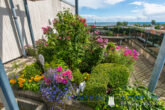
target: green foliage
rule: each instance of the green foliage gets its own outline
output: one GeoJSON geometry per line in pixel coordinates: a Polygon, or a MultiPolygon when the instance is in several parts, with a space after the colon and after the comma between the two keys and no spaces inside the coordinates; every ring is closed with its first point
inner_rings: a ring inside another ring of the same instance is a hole
{"type": "Polygon", "coordinates": [[[111,93],[115,98],[115,104],[117,104],[113,107],[109,109],[118,110],[165,110],[165,106],[163,104],[164,102],[163,101],[159,101],[157,96],[153,93],[149,92],[146,88],[142,87],[135,88],[131,87],[127,87],[129,86],[121,88],[114,89],[111,93]]]}
{"type": "Polygon", "coordinates": [[[82,61],[82,56],[83,58],[85,54],[85,50],[82,48],[87,45],[88,39],[90,35],[89,34],[89,29],[86,25],[86,20],[77,15],[74,15],[69,12],[70,11],[65,11],[57,14],[58,18],[59,19],[55,19],[54,26],[54,27],[57,31],[59,33],[54,35],[48,36],[48,42],[50,46],[54,46],[54,49],[55,47],[57,57],[63,59],[72,69],[78,67],[78,66],[82,61]]]}
{"type": "Polygon", "coordinates": [[[38,82],[33,81],[30,83],[27,81],[29,80],[25,81],[24,85],[22,89],[24,90],[28,90],[32,91],[37,92],[40,90],[40,83],[42,82],[38,81],[38,82]]]}
{"type": "Polygon", "coordinates": [[[77,86],[78,85],[82,82],[83,82],[84,78],[83,79],[83,74],[81,73],[79,69],[75,69],[72,73],[74,80],[74,84],[75,82],[77,86]]]}
{"type": "Polygon", "coordinates": [[[106,26],[103,27],[104,30],[108,30],[108,27],[106,26]]]}
{"type": "Polygon", "coordinates": [[[109,43],[106,50],[107,55],[106,56],[104,60],[102,61],[105,63],[114,63],[124,65],[129,68],[130,72],[132,72],[134,68],[134,63],[135,65],[136,60],[132,59],[130,56],[126,56],[124,55],[122,50],[116,50],[116,48],[115,44],[111,43],[109,43]]]}
{"type": "Polygon", "coordinates": [[[27,46],[25,47],[27,54],[27,55],[35,57],[37,56],[35,49],[31,46],[27,46]]]}
{"type": "Polygon", "coordinates": [[[156,29],[160,29],[160,25],[156,25],[155,28],[156,29]]]}
{"type": "Polygon", "coordinates": [[[96,74],[100,76],[104,74],[106,74],[108,78],[108,83],[111,87],[115,88],[117,87],[121,87],[127,84],[128,82],[129,76],[130,74],[128,68],[122,65],[118,64],[104,63],[106,64],[100,64],[95,67],[92,71],[92,74],[96,74]]]}
{"type": "Polygon", "coordinates": [[[156,25],[156,20],[153,20],[151,21],[152,25],[156,25]]]}
{"type": "Polygon", "coordinates": [[[53,59],[53,57],[55,53],[55,48],[52,46],[42,46],[44,47],[39,47],[38,50],[38,54],[42,54],[44,57],[46,62],[50,63],[53,59]]]}
{"type": "Polygon", "coordinates": [[[99,98],[96,100],[95,98],[93,99],[88,100],[87,103],[90,106],[94,108],[104,108],[104,105],[106,105],[105,101],[106,99],[106,93],[108,86],[115,87],[113,88],[120,87],[127,84],[129,75],[129,73],[128,69],[124,66],[117,64],[110,64],[106,63],[104,64],[100,64],[95,67],[92,71],[91,76],[90,74],[90,79],[87,81],[85,89],[83,93],[83,96],[90,97],[105,97],[103,98],[99,98]]]}
{"type": "Polygon", "coordinates": [[[33,63],[35,64],[27,65],[23,71],[20,73],[23,74],[25,78],[29,79],[33,76],[38,75],[40,75],[42,71],[41,67],[38,62],[33,63]]]}
{"type": "Polygon", "coordinates": [[[60,66],[64,68],[66,71],[68,68],[68,67],[66,63],[61,59],[59,59],[55,56],[57,55],[54,55],[52,61],[50,63],[46,62],[45,65],[45,71],[47,71],[47,69],[53,68],[54,69],[60,66]]]}
{"type": "Polygon", "coordinates": [[[108,82],[109,78],[108,80],[107,74],[104,73],[100,75],[99,73],[99,75],[95,74],[91,74],[90,77],[91,78],[87,81],[86,86],[82,95],[84,96],[82,97],[88,97],[88,100],[85,100],[87,105],[88,105],[94,108],[102,107],[104,105],[106,93],[108,82]],[[91,100],[90,97],[93,97],[91,100]],[[98,97],[97,99],[95,98],[98,97]]]}
{"type": "Polygon", "coordinates": [[[113,36],[114,35],[113,31],[109,31],[107,35],[109,36],[113,36]]]}

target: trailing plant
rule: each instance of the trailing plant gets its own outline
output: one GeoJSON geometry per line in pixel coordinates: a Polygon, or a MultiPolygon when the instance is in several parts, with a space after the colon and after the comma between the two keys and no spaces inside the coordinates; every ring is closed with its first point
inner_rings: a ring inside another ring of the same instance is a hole
{"type": "Polygon", "coordinates": [[[51,108],[55,109],[52,107],[54,107],[53,105],[57,104],[58,107],[59,105],[62,109],[62,106],[64,106],[66,100],[70,99],[72,95],[73,91],[73,87],[72,86],[71,81],[73,77],[71,71],[69,70],[64,70],[60,65],[59,67],[55,69],[51,69],[51,68],[44,74],[45,78],[43,80],[41,84],[41,93],[42,95],[45,99],[47,101],[50,103],[50,108],[51,108]]]}

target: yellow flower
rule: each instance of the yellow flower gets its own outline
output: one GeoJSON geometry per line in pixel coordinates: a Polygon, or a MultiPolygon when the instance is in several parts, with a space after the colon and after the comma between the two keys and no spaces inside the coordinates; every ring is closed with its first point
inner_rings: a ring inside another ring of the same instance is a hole
{"type": "Polygon", "coordinates": [[[19,84],[19,87],[23,87],[23,84],[19,84]]]}
{"type": "Polygon", "coordinates": [[[34,81],[36,81],[36,82],[41,80],[41,77],[36,77],[35,76],[34,81]]]}
{"type": "Polygon", "coordinates": [[[31,77],[31,79],[34,79],[34,77],[31,77]]]}
{"type": "Polygon", "coordinates": [[[26,80],[22,78],[18,78],[18,81],[24,83],[25,81],[26,80]]]}
{"type": "Polygon", "coordinates": [[[24,77],[24,74],[22,74],[21,77],[24,77]]]}
{"type": "Polygon", "coordinates": [[[11,80],[9,81],[11,84],[15,84],[16,82],[16,80],[11,80]]]}
{"type": "Polygon", "coordinates": [[[33,82],[31,81],[33,80],[29,80],[29,83],[33,82]]]}
{"type": "Polygon", "coordinates": [[[84,79],[87,79],[87,77],[84,77],[84,79]]]}
{"type": "Polygon", "coordinates": [[[39,77],[39,75],[37,75],[34,77],[39,77]]]}

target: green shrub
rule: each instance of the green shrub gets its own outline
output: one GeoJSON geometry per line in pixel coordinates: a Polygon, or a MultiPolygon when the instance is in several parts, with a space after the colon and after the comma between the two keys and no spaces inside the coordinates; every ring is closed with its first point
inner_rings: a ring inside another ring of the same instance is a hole
{"type": "Polygon", "coordinates": [[[111,93],[115,98],[115,104],[117,104],[113,107],[112,107],[108,109],[119,110],[165,110],[165,105],[162,104],[165,104],[163,101],[159,101],[157,96],[153,93],[149,92],[146,88],[142,87],[135,88],[127,86],[127,87],[120,88],[114,89],[111,93]]]}
{"type": "Polygon", "coordinates": [[[113,34],[114,36],[113,31],[109,31],[108,34],[108,36],[113,36],[113,34]]]}
{"type": "Polygon", "coordinates": [[[83,79],[83,74],[81,73],[79,69],[75,69],[72,73],[74,80],[74,82],[77,84],[75,85],[79,85],[82,81],[83,83],[84,77],[83,79]]]}
{"type": "Polygon", "coordinates": [[[92,107],[93,108],[102,107],[104,105],[106,93],[108,82],[109,79],[108,79],[107,75],[103,73],[104,74],[99,75],[95,74],[91,74],[90,77],[91,78],[87,81],[86,86],[83,93],[83,97],[88,97],[88,100],[83,100],[87,103],[84,103],[92,107]],[[96,98],[97,96],[97,100],[96,98]],[[91,98],[92,97],[94,98],[91,98]]]}
{"type": "Polygon", "coordinates": [[[43,72],[42,71],[41,67],[38,62],[36,62],[30,65],[27,65],[23,71],[20,73],[23,74],[25,78],[30,79],[32,76],[39,75],[43,72]]]}
{"type": "Polygon", "coordinates": [[[46,62],[50,63],[53,59],[53,57],[55,54],[55,48],[52,46],[42,46],[44,47],[39,47],[38,50],[38,54],[42,54],[44,56],[45,62],[46,62]]]}
{"type": "Polygon", "coordinates": [[[104,63],[106,64],[100,64],[95,67],[92,71],[92,74],[96,74],[100,76],[104,74],[106,74],[109,79],[108,84],[114,88],[119,87],[120,87],[127,84],[128,83],[129,75],[130,74],[128,68],[122,65],[118,64],[104,63]]]}
{"type": "Polygon", "coordinates": [[[48,70],[46,69],[54,68],[54,69],[60,66],[64,68],[62,69],[66,69],[67,71],[68,67],[67,65],[62,59],[58,59],[55,54],[53,57],[52,55],[52,61],[50,63],[46,62],[45,65],[44,69],[45,69],[46,72],[48,70]]]}

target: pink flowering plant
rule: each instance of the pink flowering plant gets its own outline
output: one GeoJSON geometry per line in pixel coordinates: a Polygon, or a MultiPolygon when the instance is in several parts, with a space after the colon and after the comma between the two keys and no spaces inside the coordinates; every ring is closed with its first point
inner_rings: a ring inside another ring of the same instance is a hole
{"type": "Polygon", "coordinates": [[[73,78],[71,70],[64,70],[60,65],[59,67],[55,69],[51,69],[51,68],[43,75],[45,76],[41,84],[41,93],[44,98],[51,103],[56,102],[63,104],[64,104],[67,99],[68,101],[68,98],[71,98],[73,94],[73,89],[71,81],[73,80],[73,78]]]}
{"type": "Polygon", "coordinates": [[[116,63],[119,64],[126,65],[131,71],[133,70],[133,66],[136,62],[138,60],[139,54],[134,48],[133,50],[127,47],[123,47],[119,45],[120,46],[107,47],[107,49],[105,53],[105,57],[104,62],[116,63]]]}
{"type": "MultiPolygon", "coordinates": [[[[85,55],[85,50],[83,47],[87,46],[87,45],[89,42],[90,33],[89,32],[90,28],[87,25],[86,19],[81,17],[78,15],[74,15],[68,11],[63,11],[65,12],[59,12],[57,15],[58,18],[54,19],[53,22],[53,27],[51,28],[49,27],[43,28],[43,32],[46,36],[48,40],[46,45],[53,48],[57,57],[58,58],[64,60],[71,69],[73,70],[73,68],[77,68],[78,66],[82,61],[82,59],[85,55]],[[53,32],[53,30],[56,30],[56,33],[53,32]]],[[[50,57],[52,56],[51,54],[50,57]]]]}

